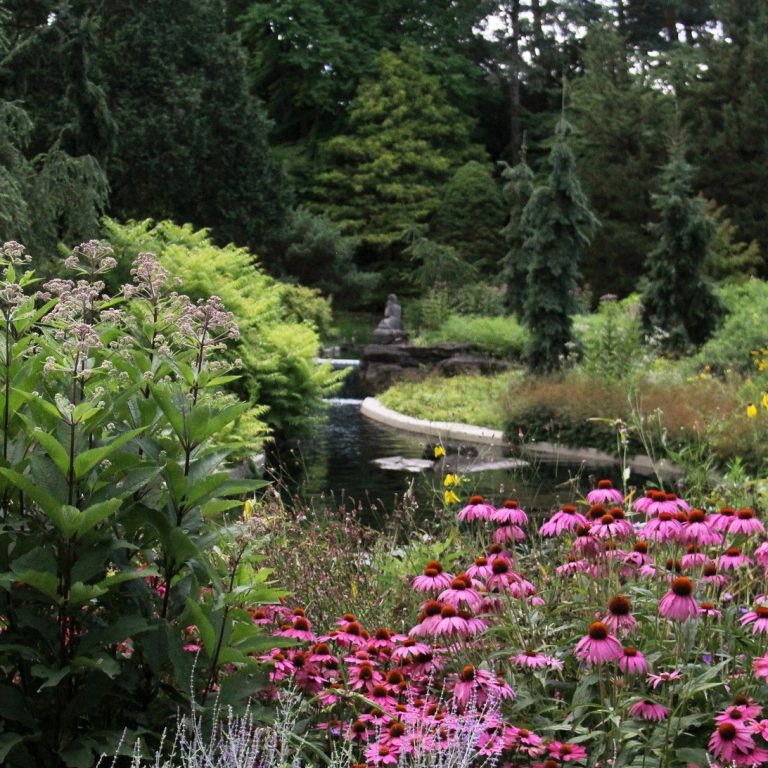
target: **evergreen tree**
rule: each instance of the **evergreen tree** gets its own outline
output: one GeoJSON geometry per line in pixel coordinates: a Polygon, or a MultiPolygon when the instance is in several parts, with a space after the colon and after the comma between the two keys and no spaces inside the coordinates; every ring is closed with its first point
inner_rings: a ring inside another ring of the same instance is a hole
{"type": "Polygon", "coordinates": [[[571,314],[574,309],[574,292],[577,286],[579,258],[598,222],[591,211],[576,174],[574,157],[567,142],[570,128],[563,115],[558,123],[555,142],[550,153],[551,170],[547,183],[535,189],[523,212],[522,225],[528,233],[523,247],[527,266],[526,292],[524,302],[524,314],[531,336],[528,352],[528,367],[530,372],[540,374],[553,372],[567,355],[571,336],[571,314]]]}
{"type": "Polygon", "coordinates": [[[476,267],[482,274],[496,276],[500,259],[503,253],[503,239],[500,231],[505,222],[505,215],[502,195],[489,169],[485,164],[475,161],[470,161],[457,169],[443,188],[439,207],[431,222],[432,235],[436,241],[455,247],[463,261],[476,267]]]}
{"type": "Polygon", "coordinates": [[[512,167],[503,162],[502,176],[506,181],[504,191],[510,208],[508,222],[501,232],[508,247],[502,263],[501,277],[506,286],[505,296],[505,306],[519,316],[522,316],[527,278],[527,266],[523,249],[526,233],[523,224],[523,212],[534,191],[534,173],[527,164],[525,143],[523,145],[519,163],[512,167]]]}
{"type": "Polygon", "coordinates": [[[595,212],[603,224],[584,253],[581,269],[584,279],[598,296],[606,293],[625,295],[637,289],[636,279],[642,273],[645,256],[654,244],[644,225],[652,218],[650,195],[657,190],[658,169],[665,162],[664,145],[672,117],[673,98],[661,91],[654,82],[655,74],[643,56],[629,56],[624,41],[612,31],[600,28],[589,32],[586,38],[585,75],[573,83],[572,94],[574,133],[571,144],[580,170],[580,178],[595,212]],[[622,186],[617,190],[618,178],[622,186]]]}
{"type": "MultiPolygon", "coordinates": [[[[746,3],[739,0],[724,0],[719,5],[724,34],[709,42],[704,49],[706,67],[696,68],[696,78],[681,95],[685,122],[691,137],[691,158],[697,169],[695,185],[706,197],[726,207],[727,213],[737,228],[739,238],[746,241],[757,240],[763,254],[768,253],[768,168],[768,89],[768,10],[764,2],[746,3]]],[[[768,271],[763,263],[763,275],[768,271]]]]}
{"type": "Polygon", "coordinates": [[[223,0],[104,0],[99,6],[100,34],[104,42],[97,57],[98,73],[108,88],[109,107],[120,128],[119,139],[108,166],[114,214],[123,218],[171,219],[209,228],[217,241],[259,247],[284,223],[291,197],[284,177],[267,141],[270,128],[261,103],[247,91],[244,57],[235,35],[226,32],[223,0]]]}
{"type": "Polygon", "coordinates": [[[414,223],[425,223],[439,207],[440,189],[455,168],[473,157],[482,158],[484,152],[470,143],[471,121],[449,104],[437,78],[429,74],[422,53],[414,46],[405,46],[399,55],[388,51],[381,52],[377,79],[364,82],[359,89],[350,113],[350,132],[331,139],[324,147],[324,171],[318,175],[312,207],[337,222],[345,234],[359,237],[367,263],[392,259],[393,245],[399,241],[404,230],[414,223]]]}
{"type": "Polygon", "coordinates": [[[650,226],[658,244],[647,256],[647,283],[643,292],[644,323],[647,330],[660,329],[666,334],[665,345],[672,352],[682,352],[692,344],[699,345],[708,339],[722,314],[722,308],[702,272],[716,228],[714,221],[707,213],[707,203],[703,198],[694,196],[692,192],[693,169],[685,160],[683,149],[678,142],[673,146],[671,156],[661,173],[661,193],[653,196],[654,207],[659,213],[660,221],[650,226]]]}

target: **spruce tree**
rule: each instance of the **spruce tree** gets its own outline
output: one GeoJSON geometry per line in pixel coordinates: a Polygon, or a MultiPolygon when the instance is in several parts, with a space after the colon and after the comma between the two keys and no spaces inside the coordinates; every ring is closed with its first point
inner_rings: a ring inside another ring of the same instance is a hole
{"type": "Polygon", "coordinates": [[[359,237],[367,262],[393,262],[393,245],[400,241],[402,233],[414,223],[425,223],[440,205],[440,189],[455,169],[470,159],[484,159],[484,151],[471,143],[472,121],[450,105],[437,77],[430,75],[422,52],[413,45],[405,45],[399,54],[384,50],[380,57],[377,78],[362,83],[350,112],[348,133],[334,137],[323,146],[324,170],[318,174],[312,209],[327,215],[340,226],[344,234],[359,237]]]}
{"type": "Polygon", "coordinates": [[[666,334],[665,345],[670,352],[682,352],[691,345],[700,345],[709,338],[722,313],[722,308],[703,274],[704,264],[716,230],[716,225],[708,213],[705,199],[693,195],[692,188],[693,168],[686,162],[681,144],[677,141],[672,149],[670,160],[661,171],[661,193],[653,196],[653,204],[661,219],[649,228],[657,239],[657,245],[649,254],[646,264],[647,282],[643,292],[644,322],[647,330],[660,329],[666,334]]]}
{"type": "Polygon", "coordinates": [[[454,247],[465,262],[474,266],[484,275],[495,277],[504,249],[501,231],[505,218],[504,204],[500,190],[492,175],[492,167],[476,161],[471,161],[458,168],[443,188],[440,205],[431,222],[431,235],[439,242],[454,247]]]}
{"type": "Polygon", "coordinates": [[[505,303],[508,309],[515,312],[518,316],[522,316],[527,278],[527,266],[523,249],[526,236],[522,220],[524,210],[534,190],[534,174],[526,160],[526,148],[524,142],[520,155],[520,162],[512,167],[503,162],[502,176],[506,181],[504,190],[509,206],[509,220],[501,232],[507,245],[507,250],[502,262],[501,277],[506,286],[505,303]]]}
{"type": "Polygon", "coordinates": [[[555,140],[549,159],[552,170],[545,184],[535,188],[523,212],[522,224],[527,234],[523,251],[527,265],[526,292],[524,303],[524,314],[531,336],[528,352],[528,368],[531,373],[544,374],[553,372],[567,355],[571,336],[571,314],[575,309],[574,292],[577,286],[579,257],[599,223],[590,209],[576,173],[574,157],[566,139],[570,128],[563,115],[558,122],[555,140]]]}

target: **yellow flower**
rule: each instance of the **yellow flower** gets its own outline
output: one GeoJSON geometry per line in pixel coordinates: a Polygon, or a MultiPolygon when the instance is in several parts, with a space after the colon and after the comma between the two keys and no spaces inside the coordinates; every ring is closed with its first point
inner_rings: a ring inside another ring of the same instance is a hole
{"type": "Polygon", "coordinates": [[[761,401],[761,403],[763,407],[768,409],[768,392],[767,392],[763,394],[761,401]]]}
{"type": "Polygon", "coordinates": [[[448,473],[444,479],[444,486],[447,487],[457,486],[461,484],[461,479],[458,474],[448,473]]]}
{"type": "Polygon", "coordinates": [[[242,515],[244,520],[248,521],[253,515],[254,507],[252,501],[249,499],[245,501],[242,515]]]}
{"type": "Polygon", "coordinates": [[[434,449],[434,457],[437,458],[443,457],[446,455],[446,451],[442,445],[436,445],[434,449]]]}
{"type": "Polygon", "coordinates": [[[444,493],[444,502],[446,505],[460,502],[460,500],[456,493],[452,490],[446,490],[444,493]]]}
{"type": "Polygon", "coordinates": [[[750,402],[747,407],[746,412],[748,418],[752,418],[756,417],[757,413],[757,408],[754,403],[750,402]]]}

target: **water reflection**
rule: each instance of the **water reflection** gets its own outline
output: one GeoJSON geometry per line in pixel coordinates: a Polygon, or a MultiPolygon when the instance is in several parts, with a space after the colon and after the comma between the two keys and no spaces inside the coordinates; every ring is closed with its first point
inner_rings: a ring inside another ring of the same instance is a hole
{"type": "MultiPolygon", "coordinates": [[[[438,470],[416,474],[381,469],[372,463],[374,459],[390,456],[421,458],[427,456],[434,439],[393,429],[367,419],[359,413],[360,400],[348,398],[330,401],[327,421],[310,437],[280,456],[283,491],[287,496],[300,498],[309,503],[326,503],[331,496],[333,505],[357,506],[363,519],[371,524],[397,507],[406,492],[412,493],[419,507],[419,514],[426,517],[432,514],[442,498],[442,473],[438,470]]],[[[462,472],[462,460],[460,456],[458,472],[467,478],[461,488],[463,499],[471,493],[480,493],[500,504],[506,498],[517,498],[527,510],[547,512],[553,507],[582,497],[591,488],[595,478],[611,478],[619,488],[618,468],[546,462],[511,470],[495,470],[468,475],[462,472]]],[[[489,460],[499,458],[499,454],[480,446],[481,457],[489,460]]]]}

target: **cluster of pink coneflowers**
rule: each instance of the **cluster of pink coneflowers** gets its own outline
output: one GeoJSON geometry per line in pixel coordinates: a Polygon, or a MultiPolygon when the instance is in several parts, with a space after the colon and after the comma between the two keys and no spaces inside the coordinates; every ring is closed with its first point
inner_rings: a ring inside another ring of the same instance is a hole
{"type": "MultiPolygon", "coordinates": [[[[539,713],[515,707],[516,692],[527,676],[536,675],[556,701],[563,683],[593,670],[610,688],[624,718],[649,733],[663,731],[667,750],[679,736],[688,744],[698,738],[712,765],[768,766],[768,720],[762,719],[761,698],[768,694],[768,597],[764,586],[768,569],[768,545],[760,518],[751,509],[694,510],[678,496],[653,489],[632,503],[605,480],[580,505],[563,505],[531,535],[529,516],[514,499],[497,506],[476,495],[458,512],[458,522],[479,526],[478,539],[488,542],[484,552],[462,571],[450,573],[434,559],[410,583],[423,599],[416,623],[402,634],[382,627],[369,631],[351,615],[341,616],[332,630],[318,634],[303,609],[277,605],[254,611],[254,621],[271,626],[274,635],[296,643],[291,647],[274,649],[260,658],[270,665],[274,695],[286,683],[299,687],[316,705],[321,730],[356,744],[361,766],[406,764],[418,752],[472,747],[475,761],[492,761],[495,765],[547,768],[582,764],[587,759],[585,728],[573,730],[565,741],[570,714],[565,701],[559,722],[543,722],[539,713]],[[493,629],[522,621],[526,611],[547,612],[550,591],[567,589],[582,596],[575,604],[567,626],[583,626],[580,638],[568,630],[548,631],[546,644],[533,634],[525,645],[510,649],[493,629]],[[694,669],[721,662],[727,653],[711,644],[717,628],[726,626],[736,645],[725,677],[701,699],[692,682],[694,669]],[[711,706],[708,725],[678,734],[683,708],[711,706]],[[529,558],[537,546],[540,555],[535,579],[529,558]],[[487,660],[477,662],[478,648],[487,660]]],[[[621,742],[618,734],[612,752],[620,754],[621,742]]]]}

